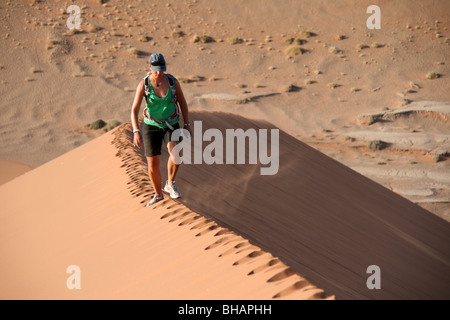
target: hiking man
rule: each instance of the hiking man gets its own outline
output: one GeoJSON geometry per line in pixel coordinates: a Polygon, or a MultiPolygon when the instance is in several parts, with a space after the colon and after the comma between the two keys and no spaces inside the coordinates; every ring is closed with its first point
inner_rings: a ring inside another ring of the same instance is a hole
{"type": "Polygon", "coordinates": [[[131,111],[131,120],[133,131],[133,145],[140,148],[144,145],[144,149],[148,164],[149,176],[155,192],[153,197],[146,206],[150,206],[164,199],[163,191],[169,194],[171,198],[176,199],[182,196],[176,185],[175,178],[179,167],[173,159],[172,150],[179,141],[171,141],[172,134],[175,130],[180,128],[179,117],[179,108],[183,116],[184,123],[183,127],[191,133],[189,119],[188,106],[181,88],[179,81],[166,72],[166,63],[164,57],[161,53],[154,53],[150,55],[150,66],[151,70],[143,80],[141,80],[137,88],[131,111]],[[163,189],[161,187],[160,158],[163,139],[167,144],[167,148],[169,152],[169,158],[167,166],[168,172],[168,178],[163,189]],[[146,106],[144,109],[144,119],[142,127],[142,134],[139,128],[138,117],[140,107],[143,97],[145,97],[146,106]]]}

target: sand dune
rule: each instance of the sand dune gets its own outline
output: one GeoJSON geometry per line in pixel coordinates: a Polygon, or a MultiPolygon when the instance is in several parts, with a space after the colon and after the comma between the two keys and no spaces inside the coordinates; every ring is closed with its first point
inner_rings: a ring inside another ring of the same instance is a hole
{"type": "Polygon", "coordinates": [[[4,299],[273,299],[320,299],[332,297],[294,272],[275,256],[253,244],[235,232],[219,226],[212,220],[199,215],[180,203],[167,199],[153,208],[145,208],[143,204],[151,192],[146,177],[146,164],[140,161],[141,155],[131,147],[129,125],[109,133],[7,183],[0,187],[1,236],[0,255],[1,282],[0,297],[4,299]],[[69,276],[65,271],[69,265],[79,266],[81,273],[81,290],[69,290],[65,284],[69,276]]]}
{"type": "MultiPolygon", "coordinates": [[[[81,29],[75,33],[69,32],[67,25],[70,15],[66,11],[69,4],[46,1],[5,1],[0,8],[3,18],[0,23],[2,41],[0,63],[1,158],[22,163],[35,168],[101,135],[102,131],[86,130],[83,126],[98,119],[129,121],[129,109],[137,83],[147,72],[148,55],[155,50],[164,53],[168,62],[169,71],[181,80],[191,110],[224,111],[253,119],[263,119],[352,168],[366,167],[371,172],[391,166],[413,167],[425,171],[449,172],[448,149],[430,150],[424,139],[412,140],[413,148],[395,145],[382,152],[370,151],[364,138],[374,136],[380,131],[423,136],[428,140],[449,135],[448,124],[418,116],[405,121],[379,122],[369,126],[357,123],[359,115],[379,113],[383,109],[395,110],[411,103],[434,101],[447,106],[450,98],[448,87],[448,20],[449,2],[444,0],[396,2],[378,1],[382,17],[381,29],[367,29],[367,4],[358,1],[303,0],[297,1],[250,0],[244,3],[236,0],[155,3],[88,0],[79,6],[82,16],[81,29]],[[350,136],[362,130],[371,130],[371,134],[350,136]],[[210,37],[210,42],[194,41],[201,36],[210,37]],[[288,52],[291,45],[297,46],[297,54],[288,52]],[[232,38],[241,39],[239,44],[230,44],[232,38]]],[[[409,179],[405,185],[425,184],[435,191],[435,195],[416,198],[405,195],[412,201],[424,203],[437,199],[446,201],[422,206],[450,221],[448,184],[439,184],[427,180],[409,179]]],[[[379,175],[367,175],[392,190],[392,179],[379,175]]]]}
{"type": "MultiPolygon", "coordinates": [[[[89,298],[212,299],[328,298],[349,299],[440,299],[450,297],[449,223],[344,166],[283,132],[280,136],[280,172],[274,176],[261,176],[256,165],[184,165],[177,181],[185,194],[180,202],[168,199],[152,208],[143,207],[153,192],[148,180],[142,153],[131,146],[131,127],[128,123],[0,187],[1,214],[2,298],[59,298],[68,299],[89,298]],[[65,269],[70,265],[78,265],[82,272],[82,290],[67,290],[65,269]],[[382,290],[368,290],[366,268],[376,264],[381,268],[382,290]]],[[[273,128],[270,124],[221,113],[192,113],[193,119],[202,121],[204,128],[273,128]]]]}
{"type": "Polygon", "coordinates": [[[450,98],[448,56],[450,2],[445,0],[375,1],[381,11],[381,29],[367,29],[367,3],[353,0],[247,0],[211,0],[150,2],[146,1],[88,0],[82,3],[19,0],[0,3],[0,114],[0,189],[2,290],[0,296],[11,298],[219,298],[448,298],[448,224],[437,217],[450,221],[449,138],[448,112],[450,98]],[[127,146],[129,124],[110,134],[84,127],[96,119],[129,121],[130,107],[137,84],[147,72],[148,54],[162,51],[168,63],[168,71],[180,80],[191,111],[194,117],[204,120],[204,128],[267,127],[281,129],[282,162],[277,176],[259,176],[260,166],[186,166],[178,177],[185,196],[181,202],[168,201],[151,211],[141,207],[151,194],[141,153],[127,146]],[[83,290],[67,290],[65,269],[70,263],[81,266],[83,290]],[[368,290],[365,285],[367,265],[381,266],[383,290],[368,290]],[[79,6],[82,18],[81,29],[74,33],[68,29],[70,3],[79,6]],[[373,151],[369,144],[380,139],[387,148],[373,151]]]}
{"type": "MultiPolygon", "coordinates": [[[[262,248],[271,252],[327,292],[344,299],[425,299],[450,297],[450,224],[418,206],[346,167],[283,132],[280,136],[280,170],[275,176],[262,176],[251,166],[235,166],[217,165],[196,169],[187,168],[183,173],[184,185],[194,184],[193,188],[188,188],[182,202],[195,211],[218,221],[223,225],[239,232],[262,248]],[[378,265],[382,271],[382,290],[369,290],[366,286],[366,268],[371,265],[378,265]],[[214,178],[194,179],[198,175],[206,177],[219,177],[217,182],[214,178]],[[206,197],[216,201],[195,201],[206,197]]],[[[220,113],[208,114],[195,114],[194,118],[202,119],[203,123],[222,130],[226,128],[271,128],[267,123],[254,123],[239,117],[220,113]]]]}

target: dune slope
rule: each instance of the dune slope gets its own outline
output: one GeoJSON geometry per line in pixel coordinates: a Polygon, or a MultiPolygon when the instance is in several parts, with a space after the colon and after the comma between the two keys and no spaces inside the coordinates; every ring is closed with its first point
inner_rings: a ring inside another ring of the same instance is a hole
{"type": "MultiPolygon", "coordinates": [[[[180,173],[179,185],[185,188],[184,198],[180,200],[193,210],[217,221],[222,225],[237,231],[257,245],[279,257],[295,270],[326,291],[342,299],[441,299],[450,297],[450,224],[411,202],[339,163],[280,130],[280,168],[278,174],[271,176],[262,176],[257,165],[236,165],[186,166],[180,173]],[[381,290],[369,290],[365,284],[369,276],[366,272],[370,265],[379,265],[381,272],[381,290]]],[[[224,132],[226,128],[273,128],[270,124],[249,121],[241,117],[218,113],[193,113],[191,118],[202,121],[203,129],[217,128],[224,132]]]]}
{"type": "Polygon", "coordinates": [[[0,191],[0,293],[0,299],[273,299],[317,299],[332,298],[293,271],[276,257],[256,246],[235,232],[219,226],[213,221],[205,218],[171,199],[166,199],[153,208],[143,206],[151,193],[141,153],[132,147],[130,125],[126,124],[1,186],[0,191]],[[76,275],[68,267],[79,266],[81,289],[69,289],[66,283],[77,284],[71,277],[76,275]]]}
{"type": "MultiPolygon", "coordinates": [[[[1,298],[61,298],[250,299],[284,298],[289,299],[446,299],[450,297],[450,227],[449,223],[281,131],[280,136],[280,170],[275,176],[260,176],[260,165],[183,165],[176,180],[184,196],[179,202],[167,199],[153,208],[144,208],[153,191],[149,183],[142,151],[131,147],[131,125],[128,123],[0,187],[1,223],[2,289],[1,298]],[[68,290],[66,268],[70,265],[78,265],[82,272],[82,290],[68,290]],[[381,269],[381,289],[368,290],[366,283],[369,276],[366,269],[374,264],[381,269]]],[[[272,125],[228,114],[192,112],[191,121],[202,121],[203,130],[213,128],[274,129],[272,125]]],[[[162,164],[168,159],[164,151],[162,164]]]]}

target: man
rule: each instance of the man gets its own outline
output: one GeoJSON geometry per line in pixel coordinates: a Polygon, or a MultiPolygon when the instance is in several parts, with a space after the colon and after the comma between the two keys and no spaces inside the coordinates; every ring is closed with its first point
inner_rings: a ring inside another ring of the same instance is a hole
{"type": "Polygon", "coordinates": [[[191,134],[190,128],[188,107],[179,82],[172,76],[166,73],[166,63],[163,55],[159,53],[154,53],[150,55],[150,66],[151,71],[138,85],[132,107],[131,115],[131,119],[133,130],[133,145],[140,148],[144,145],[144,149],[148,164],[149,176],[153,186],[155,193],[153,197],[146,206],[150,206],[164,199],[163,191],[169,194],[171,198],[177,199],[182,195],[176,186],[175,179],[179,167],[173,159],[172,151],[178,141],[171,141],[171,136],[174,131],[180,128],[179,117],[179,108],[183,116],[184,126],[191,134]],[[167,143],[167,148],[169,152],[169,158],[167,166],[168,172],[168,179],[163,190],[161,187],[161,176],[159,167],[162,144],[163,140],[167,143]],[[145,95],[146,105],[144,112],[144,120],[142,130],[142,134],[139,128],[138,118],[141,102],[145,95]]]}

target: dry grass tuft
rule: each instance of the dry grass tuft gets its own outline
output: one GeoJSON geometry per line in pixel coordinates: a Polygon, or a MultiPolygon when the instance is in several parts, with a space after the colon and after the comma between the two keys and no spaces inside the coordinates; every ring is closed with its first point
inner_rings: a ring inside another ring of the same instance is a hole
{"type": "Polygon", "coordinates": [[[426,79],[432,80],[430,79],[435,79],[439,78],[440,75],[438,73],[432,72],[430,72],[426,74],[426,79]]]}
{"type": "Polygon", "coordinates": [[[311,37],[312,36],[312,32],[304,30],[302,30],[301,33],[303,35],[307,38],[311,37]]]}
{"type": "Polygon", "coordinates": [[[331,89],[335,89],[335,88],[339,87],[339,84],[338,84],[334,82],[333,83],[329,83],[327,86],[331,89]]]}
{"type": "Polygon", "coordinates": [[[127,49],[128,54],[132,56],[132,57],[136,57],[136,58],[140,56],[141,52],[136,48],[134,47],[130,47],[132,48],[127,49]]]}
{"type": "Polygon", "coordinates": [[[204,35],[200,36],[198,35],[194,35],[192,39],[192,42],[195,43],[204,43],[202,44],[213,42],[214,40],[210,36],[204,35]]]}
{"type": "Polygon", "coordinates": [[[374,48],[379,48],[383,46],[377,42],[375,42],[371,44],[371,47],[374,48]]]}
{"type": "Polygon", "coordinates": [[[233,45],[242,43],[243,41],[243,39],[236,37],[232,37],[228,39],[229,43],[233,45]]]}
{"type": "Polygon", "coordinates": [[[370,47],[364,44],[359,44],[356,46],[356,50],[361,50],[365,49],[370,47]]]}
{"type": "Polygon", "coordinates": [[[177,31],[173,31],[172,34],[172,38],[180,38],[184,36],[185,35],[183,31],[179,30],[175,30],[177,31]]]}
{"type": "Polygon", "coordinates": [[[285,53],[291,56],[301,55],[306,51],[299,46],[297,45],[292,45],[285,49],[285,53]]]}

